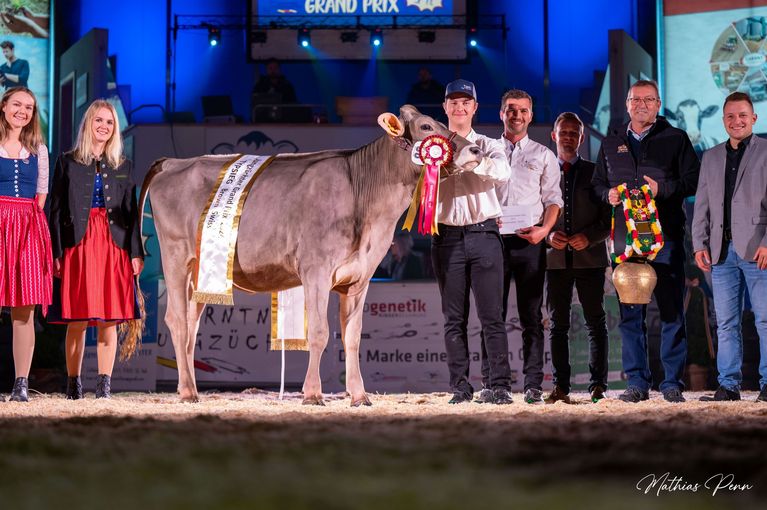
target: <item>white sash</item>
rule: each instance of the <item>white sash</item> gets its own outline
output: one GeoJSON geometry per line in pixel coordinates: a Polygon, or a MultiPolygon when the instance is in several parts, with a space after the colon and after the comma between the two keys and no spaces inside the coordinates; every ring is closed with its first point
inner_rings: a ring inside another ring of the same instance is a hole
{"type": "Polygon", "coordinates": [[[308,321],[305,309],[304,287],[300,286],[272,294],[271,312],[271,331],[270,350],[308,350],[307,332],[308,326],[308,321]]]}
{"type": "Polygon", "coordinates": [[[233,267],[239,222],[244,202],[255,179],[274,157],[270,156],[242,155],[235,160],[231,160],[222,168],[217,184],[212,191],[206,208],[201,217],[198,229],[198,267],[196,284],[192,299],[200,303],[232,305],[233,267]]]}

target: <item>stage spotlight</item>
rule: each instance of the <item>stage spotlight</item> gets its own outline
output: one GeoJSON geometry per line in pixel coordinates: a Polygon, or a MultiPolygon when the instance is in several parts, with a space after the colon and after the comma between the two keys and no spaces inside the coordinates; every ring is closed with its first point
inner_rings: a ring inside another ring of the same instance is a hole
{"type": "Polygon", "coordinates": [[[267,32],[263,31],[256,31],[252,33],[252,37],[251,38],[253,43],[261,44],[265,44],[267,41],[267,32]]]}
{"type": "Polygon", "coordinates": [[[208,26],[208,38],[210,46],[216,47],[220,43],[221,33],[219,28],[214,26],[208,26]]]}
{"type": "Polygon", "coordinates": [[[419,42],[424,43],[434,43],[435,41],[436,35],[434,31],[428,31],[424,30],[418,32],[418,38],[419,42]]]}
{"type": "Polygon", "coordinates": [[[370,44],[375,47],[380,47],[383,42],[383,36],[381,28],[377,28],[372,30],[370,36],[370,44]]]}
{"type": "Polygon", "coordinates": [[[307,28],[302,28],[298,30],[297,39],[299,45],[305,48],[309,47],[311,43],[310,32],[307,28]]]}
{"type": "Polygon", "coordinates": [[[478,45],[477,32],[477,28],[473,26],[471,26],[468,30],[468,46],[471,48],[476,48],[478,45]]]}
{"type": "Polygon", "coordinates": [[[344,31],[346,32],[341,32],[340,38],[342,43],[356,43],[358,39],[358,33],[355,31],[344,31]]]}

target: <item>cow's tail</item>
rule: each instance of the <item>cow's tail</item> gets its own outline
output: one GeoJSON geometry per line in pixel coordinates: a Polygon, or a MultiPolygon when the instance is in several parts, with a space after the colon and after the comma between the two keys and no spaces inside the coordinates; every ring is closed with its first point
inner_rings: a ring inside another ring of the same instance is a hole
{"type": "MultiPolygon", "coordinates": [[[[118,335],[121,340],[120,356],[120,360],[124,361],[131,358],[140,348],[143,335],[145,329],[146,315],[145,295],[141,289],[139,283],[139,276],[135,275],[135,285],[136,299],[139,309],[139,318],[126,321],[122,323],[118,326],[118,335]]],[[[167,158],[161,158],[153,163],[143,182],[140,193],[138,213],[139,217],[140,237],[143,243],[143,215],[150,184],[155,175],[161,171],[163,161],[167,158]]]]}

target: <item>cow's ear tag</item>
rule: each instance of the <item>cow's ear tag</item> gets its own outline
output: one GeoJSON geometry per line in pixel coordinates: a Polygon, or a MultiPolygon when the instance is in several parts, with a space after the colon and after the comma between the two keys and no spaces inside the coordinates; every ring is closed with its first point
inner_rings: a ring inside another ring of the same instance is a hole
{"type": "Polygon", "coordinates": [[[378,116],[378,123],[387,134],[394,137],[403,136],[405,129],[397,116],[390,112],[386,112],[378,116]]]}

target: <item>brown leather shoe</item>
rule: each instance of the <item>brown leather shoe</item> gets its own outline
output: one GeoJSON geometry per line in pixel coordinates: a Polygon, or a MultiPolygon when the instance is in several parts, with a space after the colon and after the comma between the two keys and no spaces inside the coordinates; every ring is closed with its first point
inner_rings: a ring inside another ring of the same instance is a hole
{"type": "Polygon", "coordinates": [[[591,390],[590,394],[592,402],[596,403],[600,400],[606,398],[605,394],[606,390],[604,387],[597,385],[591,390]]]}
{"type": "Polygon", "coordinates": [[[572,403],[569,396],[563,389],[556,385],[551,393],[544,401],[547,404],[552,404],[558,401],[562,401],[566,404],[570,404],[572,403]]]}

